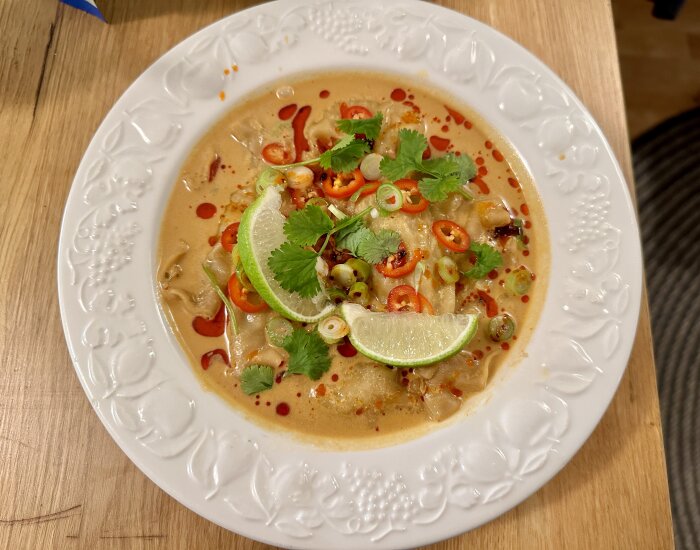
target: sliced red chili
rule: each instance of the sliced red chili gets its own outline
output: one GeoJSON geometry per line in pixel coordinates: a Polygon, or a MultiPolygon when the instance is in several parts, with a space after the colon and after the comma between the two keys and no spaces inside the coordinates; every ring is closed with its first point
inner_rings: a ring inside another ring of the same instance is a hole
{"type": "Polygon", "coordinates": [[[315,185],[312,185],[302,190],[296,189],[289,189],[290,196],[296,208],[301,210],[305,206],[307,201],[312,198],[325,197],[323,190],[315,185]]]}
{"type": "Polygon", "coordinates": [[[447,248],[455,252],[464,252],[468,250],[470,246],[470,238],[466,230],[459,225],[449,220],[440,220],[432,223],[432,231],[440,243],[447,248]]]}
{"type": "Polygon", "coordinates": [[[404,199],[401,211],[412,214],[417,214],[427,209],[429,205],[429,201],[423,197],[419,190],[417,181],[410,179],[402,179],[393,183],[403,192],[404,199]]]}
{"type": "Polygon", "coordinates": [[[421,302],[418,295],[413,287],[409,285],[400,285],[395,287],[389,292],[387,300],[387,310],[391,312],[421,312],[421,302]]]}
{"type": "Polygon", "coordinates": [[[292,155],[281,143],[271,143],[264,146],[262,150],[262,155],[265,161],[271,164],[278,165],[283,165],[291,163],[294,160],[292,155]]]}
{"type": "Polygon", "coordinates": [[[230,365],[229,359],[227,354],[225,350],[218,348],[205,353],[201,357],[200,362],[203,370],[207,370],[215,356],[219,356],[222,361],[227,365],[230,365]]]}
{"type": "Polygon", "coordinates": [[[221,235],[221,242],[222,246],[226,251],[231,252],[235,244],[237,244],[237,238],[240,222],[234,222],[225,228],[221,235]]]}
{"type": "Polygon", "coordinates": [[[429,300],[422,294],[418,293],[418,296],[420,303],[421,308],[420,311],[427,314],[431,315],[435,315],[435,311],[433,306],[429,300]]]}
{"type": "Polygon", "coordinates": [[[382,182],[376,181],[370,181],[365,183],[364,187],[360,193],[360,197],[364,197],[372,194],[376,192],[382,182]]]}
{"type": "Polygon", "coordinates": [[[326,195],[330,197],[341,199],[349,198],[351,196],[365,184],[365,180],[360,170],[356,169],[351,173],[343,173],[333,177],[326,177],[323,183],[323,190],[326,195]]]}
{"type": "Polygon", "coordinates": [[[249,291],[243,287],[235,273],[230,278],[228,282],[228,292],[233,303],[243,311],[247,313],[255,313],[263,311],[270,307],[255,292],[249,291]]]}
{"type": "Polygon", "coordinates": [[[489,318],[495,317],[498,313],[498,306],[496,300],[486,292],[479,290],[478,293],[479,297],[484,303],[486,307],[486,313],[489,318]]]}
{"type": "Polygon", "coordinates": [[[368,109],[364,107],[359,105],[355,105],[349,106],[345,103],[341,103],[340,110],[341,118],[346,119],[365,119],[372,118],[372,112],[368,109]]]}
{"type": "Polygon", "coordinates": [[[416,249],[410,257],[406,248],[405,243],[401,242],[396,253],[390,256],[380,263],[376,265],[376,269],[383,275],[390,278],[398,278],[410,274],[415,268],[417,264],[422,258],[422,250],[416,249]]]}
{"type": "Polygon", "coordinates": [[[193,329],[200,335],[208,337],[217,337],[223,334],[225,330],[225,307],[222,303],[218,311],[213,319],[208,319],[201,316],[196,316],[192,323],[193,329]]]}

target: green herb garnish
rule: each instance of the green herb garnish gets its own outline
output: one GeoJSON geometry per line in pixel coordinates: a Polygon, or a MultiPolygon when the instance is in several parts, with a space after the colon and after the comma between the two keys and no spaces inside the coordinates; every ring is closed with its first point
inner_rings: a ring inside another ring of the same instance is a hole
{"type": "Polygon", "coordinates": [[[211,285],[224,304],[229,314],[233,334],[238,335],[238,328],[234,306],[226,294],[221,290],[214,274],[206,265],[201,265],[211,285]]]}
{"type": "Polygon", "coordinates": [[[463,273],[468,277],[477,279],[485,277],[492,270],[503,265],[503,260],[501,254],[493,247],[487,244],[478,243],[472,242],[470,246],[470,250],[476,257],[476,264],[469,270],[463,273]]]}
{"type": "Polygon", "coordinates": [[[320,207],[313,205],[308,205],[301,210],[296,210],[290,214],[284,226],[284,232],[287,237],[289,242],[301,246],[310,246],[315,244],[321,236],[327,233],[333,229],[333,222],[329,217],[320,207]]]}
{"type": "Polygon", "coordinates": [[[242,371],[240,379],[241,383],[241,389],[248,395],[256,394],[271,388],[274,382],[274,368],[264,365],[254,364],[247,367],[242,371]]]}
{"type": "Polygon", "coordinates": [[[415,173],[424,175],[419,181],[419,189],[421,193],[428,201],[435,202],[446,199],[449,193],[458,192],[468,199],[474,198],[462,187],[476,175],[476,168],[471,158],[465,154],[459,156],[449,153],[442,157],[427,160],[423,160],[423,154],[428,146],[426,137],[414,130],[400,129],[399,134],[399,142],[395,159],[384,157],[380,165],[380,169],[385,177],[393,181],[404,178],[415,173]]]}
{"type": "Polygon", "coordinates": [[[298,327],[285,341],[283,347],[289,354],[289,361],[287,369],[287,374],[304,374],[313,380],[317,380],[330,368],[331,362],[328,353],[328,347],[316,330],[309,332],[298,327]]]}
{"type": "Polygon", "coordinates": [[[363,134],[367,140],[376,140],[380,135],[383,116],[380,112],[373,117],[366,119],[345,119],[337,120],[337,126],[339,130],[351,135],[363,134]]]}

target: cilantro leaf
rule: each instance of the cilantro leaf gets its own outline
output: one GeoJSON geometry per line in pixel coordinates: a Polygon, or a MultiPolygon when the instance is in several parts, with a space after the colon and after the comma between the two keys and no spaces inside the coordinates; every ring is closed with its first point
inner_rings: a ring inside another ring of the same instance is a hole
{"type": "Polygon", "coordinates": [[[501,254],[493,247],[487,244],[471,242],[470,250],[476,257],[476,264],[469,270],[463,273],[467,276],[476,279],[484,277],[492,270],[503,265],[503,260],[501,254]]]}
{"type": "Polygon", "coordinates": [[[281,287],[290,292],[296,292],[303,297],[314,297],[321,289],[316,270],[317,255],[314,251],[305,249],[285,241],[279,248],[273,250],[268,260],[268,265],[273,273],[275,279],[281,287]]]}
{"type": "Polygon", "coordinates": [[[446,199],[449,193],[460,191],[462,183],[456,176],[449,176],[441,176],[435,177],[431,176],[423,178],[419,181],[418,185],[420,193],[430,202],[438,202],[446,199]]]}
{"type": "Polygon", "coordinates": [[[374,140],[379,136],[383,119],[383,115],[379,113],[374,116],[374,117],[366,119],[342,119],[337,121],[337,125],[338,129],[345,133],[353,135],[358,134],[363,134],[367,140],[374,140]]]}
{"type": "Polygon", "coordinates": [[[410,173],[416,171],[421,171],[422,163],[422,155],[428,145],[425,136],[414,130],[402,129],[398,133],[399,142],[395,159],[384,157],[380,164],[380,170],[385,177],[393,181],[404,178],[410,173]]]}
{"type": "Polygon", "coordinates": [[[289,242],[301,246],[311,246],[315,244],[321,236],[329,232],[333,227],[333,223],[326,213],[319,207],[315,205],[307,205],[303,209],[292,212],[286,221],[284,227],[284,232],[287,237],[289,242]]]}
{"type": "Polygon", "coordinates": [[[470,157],[466,155],[457,156],[450,153],[442,157],[427,160],[422,163],[422,170],[427,176],[421,179],[419,183],[419,189],[421,193],[427,200],[434,202],[445,200],[450,192],[463,192],[463,185],[476,175],[476,166],[470,157]]]}
{"type": "Polygon", "coordinates": [[[369,146],[365,140],[356,140],[352,134],[344,137],[330,149],[321,154],[319,161],[320,166],[325,169],[329,168],[338,173],[349,172],[353,171],[358,165],[362,157],[369,152],[369,146]]]}
{"type": "Polygon", "coordinates": [[[340,249],[346,249],[353,255],[357,257],[360,255],[358,248],[361,242],[375,237],[371,230],[366,227],[363,224],[357,227],[356,227],[340,236],[336,235],[336,247],[340,249]]]}
{"type": "Polygon", "coordinates": [[[401,236],[397,232],[386,229],[382,229],[377,234],[373,233],[369,230],[364,234],[357,244],[357,255],[366,261],[371,264],[377,264],[381,262],[390,255],[396,253],[401,242],[401,236]]]}
{"type": "Polygon", "coordinates": [[[248,395],[256,394],[271,388],[274,381],[274,369],[269,366],[254,364],[247,367],[242,371],[240,379],[241,381],[241,389],[248,395]]]}
{"type": "Polygon", "coordinates": [[[328,352],[328,348],[316,330],[309,332],[298,327],[283,343],[283,347],[289,354],[289,361],[287,371],[290,374],[302,374],[306,375],[313,380],[317,380],[329,369],[331,364],[328,352]]]}

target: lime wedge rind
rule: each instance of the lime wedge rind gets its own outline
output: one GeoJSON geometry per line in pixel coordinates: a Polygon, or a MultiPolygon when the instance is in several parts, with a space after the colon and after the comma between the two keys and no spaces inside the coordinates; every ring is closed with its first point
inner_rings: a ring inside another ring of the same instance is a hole
{"type": "Polygon", "coordinates": [[[263,300],[284,317],[301,322],[313,323],[328,315],[335,308],[321,292],[313,298],[303,298],[282,288],[276,280],[268,266],[268,260],[272,251],[279,247],[286,239],[283,229],[285,218],[280,212],[281,200],[281,189],[277,186],[271,186],[247,208],[242,217],[238,234],[238,248],[241,262],[250,281],[263,300]]]}
{"type": "Polygon", "coordinates": [[[416,313],[393,313],[371,312],[356,304],[344,303],[341,307],[341,313],[350,327],[350,341],[360,353],[378,362],[390,365],[411,367],[429,365],[446,359],[456,354],[466,346],[475,334],[478,326],[478,316],[471,314],[447,314],[434,316],[416,313]]]}

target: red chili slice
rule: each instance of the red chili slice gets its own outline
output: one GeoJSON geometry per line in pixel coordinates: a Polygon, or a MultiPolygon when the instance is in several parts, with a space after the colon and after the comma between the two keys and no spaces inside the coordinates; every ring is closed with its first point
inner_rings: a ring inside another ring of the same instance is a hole
{"type": "Polygon", "coordinates": [[[422,294],[418,293],[418,297],[420,302],[421,309],[420,311],[427,314],[431,315],[435,315],[435,311],[433,306],[429,300],[422,294]]]}
{"type": "Polygon", "coordinates": [[[470,239],[469,235],[465,229],[459,225],[449,220],[440,220],[432,223],[432,231],[440,243],[447,248],[455,252],[464,252],[468,250],[470,246],[470,239]]]}
{"type": "Polygon", "coordinates": [[[372,118],[372,112],[366,108],[362,106],[356,105],[349,106],[345,103],[341,103],[340,110],[341,118],[346,119],[365,119],[372,118]]]}
{"type": "Polygon", "coordinates": [[[498,306],[496,300],[491,296],[485,292],[479,290],[478,293],[479,297],[484,303],[486,307],[486,313],[489,318],[495,317],[498,313],[498,306]]]}
{"type": "Polygon", "coordinates": [[[222,246],[227,252],[231,252],[235,244],[237,244],[237,238],[240,222],[234,222],[226,227],[222,233],[221,238],[221,242],[222,246]]]}
{"type": "Polygon", "coordinates": [[[257,293],[249,291],[243,287],[235,273],[230,278],[228,282],[228,292],[233,303],[243,311],[247,313],[257,313],[265,310],[269,308],[268,304],[261,299],[257,293]],[[251,300],[251,296],[256,296],[256,300],[251,300]]]}
{"type": "Polygon", "coordinates": [[[360,197],[364,197],[372,194],[376,192],[381,183],[382,182],[376,181],[365,182],[364,189],[360,193],[360,197]]]}
{"type": "Polygon", "coordinates": [[[398,278],[407,275],[413,271],[418,263],[424,255],[420,249],[416,249],[410,257],[406,249],[405,243],[401,242],[396,253],[387,258],[381,263],[376,265],[376,269],[383,275],[390,278],[398,278]]]}
{"type": "Polygon", "coordinates": [[[326,177],[323,183],[323,190],[325,194],[330,197],[341,199],[349,198],[351,196],[365,184],[365,180],[360,170],[356,169],[351,173],[346,173],[340,174],[334,177],[326,177]]]}
{"type": "Polygon", "coordinates": [[[413,287],[409,285],[400,285],[395,287],[389,292],[387,300],[387,310],[391,312],[421,312],[421,302],[418,295],[413,287]]]}
{"type": "Polygon", "coordinates": [[[200,335],[208,337],[216,337],[220,336],[224,333],[226,320],[225,315],[225,307],[222,303],[217,313],[213,319],[208,319],[204,317],[198,316],[195,317],[192,323],[193,329],[200,335]]]}
{"type": "Polygon", "coordinates": [[[419,190],[417,181],[411,179],[402,179],[395,182],[395,185],[400,189],[405,192],[403,206],[401,207],[401,211],[412,214],[417,214],[427,209],[429,205],[429,201],[423,197],[419,190]]]}
{"type": "Polygon", "coordinates": [[[274,165],[283,165],[291,163],[293,160],[292,154],[281,144],[276,142],[265,145],[262,150],[262,155],[265,161],[274,165]]]}
{"type": "Polygon", "coordinates": [[[205,353],[201,357],[200,362],[203,370],[207,370],[215,356],[219,356],[222,361],[227,365],[230,365],[229,359],[227,354],[225,350],[218,348],[205,353]]]}
{"type": "Polygon", "coordinates": [[[319,197],[323,198],[325,195],[322,188],[312,185],[303,190],[295,189],[289,189],[290,196],[294,204],[297,209],[303,209],[309,199],[319,197]]]}

